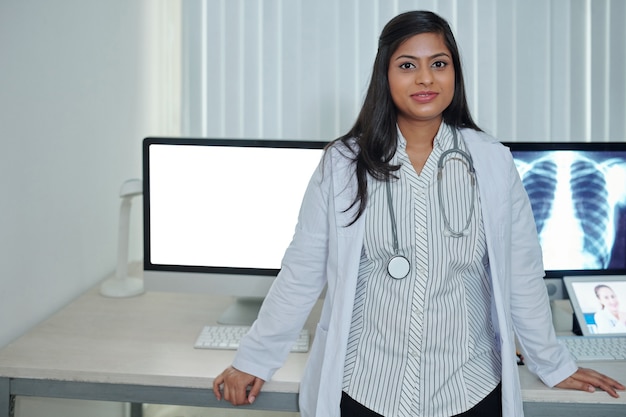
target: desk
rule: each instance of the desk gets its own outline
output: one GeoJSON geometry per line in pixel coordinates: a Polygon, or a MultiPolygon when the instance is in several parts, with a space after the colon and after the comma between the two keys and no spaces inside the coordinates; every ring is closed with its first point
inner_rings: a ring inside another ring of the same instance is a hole
{"type": "MultiPolygon", "coordinates": [[[[234,351],[214,351],[193,349],[193,344],[202,326],[214,323],[217,316],[233,300],[196,294],[150,293],[130,299],[114,299],[102,297],[94,290],[88,292],[20,338],[0,351],[0,417],[11,417],[15,395],[130,402],[135,415],[140,415],[141,403],[167,404],[212,407],[231,407],[227,402],[216,402],[211,390],[213,380],[233,359],[234,351]]],[[[601,392],[592,394],[547,388],[525,369],[521,367],[523,395],[528,415],[563,415],[566,408],[569,417],[577,415],[611,416],[626,415],[626,394],[616,400],[601,392]]],[[[286,363],[264,387],[252,408],[281,411],[297,411],[297,393],[307,354],[291,353],[286,363]]],[[[594,364],[595,368],[622,380],[626,374],[626,361],[608,364],[594,364]]],[[[319,310],[319,305],[307,325],[312,330],[319,310]]]]}
{"type": "MultiPolygon", "coordinates": [[[[522,389],[522,396],[524,403],[524,408],[526,416],[546,417],[550,416],[559,417],[618,417],[626,416],[626,392],[622,392],[617,400],[600,391],[593,393],[548,388],[523,365],[520,369],[520,378],[522,389]]],[[[626,378],[626,361],[616,361],[614,362],[599,362],[589,363],[581,362],[579,366],[592,368],[607,375],[611,376],[623,382],[626,378]]]]}
{"type": "MultiPolygon", "coordinates": [[[[212,324],[233,299],[190,294],[148,293],[135,298],[121,299],[104,298],[93,289],[0,351],[0,417],[10,415],[12,404],[9,396],[21,395],[143,403],[189,405],[213,407],[228,407],[226,401],[216,402],[212,392],[212,379],[233,361],[234,351],[214,351],[194,349],[193,345],[203,325],[212,324]]],[[[283,369],[278,371],[273,381],[268,381],[264,386],[265,393],[254,403],[254,408],[296,411],[299,380],[304,368],[307,354],[295,353],[290,355],[283,369]]]]}

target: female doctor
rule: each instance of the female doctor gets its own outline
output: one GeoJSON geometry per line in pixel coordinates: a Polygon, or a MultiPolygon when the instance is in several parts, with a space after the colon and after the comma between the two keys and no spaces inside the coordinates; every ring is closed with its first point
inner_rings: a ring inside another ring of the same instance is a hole
{"type": "Polygon", "coordinates": [[[551,322],[540,249],[530,205],[508,150],[477,127],[469,114],[457,45],[447,22],[433,12],[417,11],[397,15],[383,29],[365,102],[353,128],[344,136],[331,143],[312,178],[303,201],[293,241],[287,249],[280,272],[252,328],[241,343],[233,364],[214,380],[214,395],[235,405],[252,404],[264,384],[282,364],[324,286],[328,287],[300,390],[300,409],[302,417],[394,416],[523,415],[514,333],[518,339],[528,366],[546,385],[593,392],[597,386],[614,397],[625,386],[593,370],[578,368],[564,347],[557,342],[551,322]]]}

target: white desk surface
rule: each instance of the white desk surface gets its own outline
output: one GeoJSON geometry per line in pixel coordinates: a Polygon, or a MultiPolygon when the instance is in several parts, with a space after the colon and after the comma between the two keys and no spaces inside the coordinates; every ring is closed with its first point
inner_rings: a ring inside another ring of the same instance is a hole
{"type": "MultiPolygon", "coordinates": [[[[230,364],[235,351],[194,349],[193,345],[203,325],[214,324],[216,317],[232,302],[229,298],[190,294],[148,293],[132,298],[118,299],[102,297],[93,289],[0,351],[0,376],[14,378],[47,379],[88,382],[148,385],[191,388],[211,388],[214,377],[230,364]]],[[[275,374],[274,380],[265,384],[265,390],[277,392],[297,392],[308,354],[292,353],[284,367],[275,374]]]]}
{"type": "MultiPolygon", "coordinates": [[[[230,364],[234,355],[234,351],[194,349],[193,345],[203,325],[213,324],[216,317],[232,300],[227,298],[202,295],[151,292],[134,298],[118,299],[101,297],[95,289],[87,293],[0,351],[0,378],[44,379],[92,383],[129,384],[171,387],[211,389],[214,377],[230,364]]],[[[524,402],[574,403],[626,405],[626,392],[617,400],[603,392],[589,393],[548,388],[523,366],[520,368],[524,402]]],[[[291,353],[286,363],[264,387],[263,391],[283,393],[297,393],[307,356],[303,353],[291,353]]],[[[581,364],[626,382],[626,361],[605,363],[581,364]]],[[[314,329],[315,316],[307,324],[308,329],[314,329]]]]}
{"type": "MultiPolygon", "coordinates": [[[[621,393],[620,398],[616,399],[611,397],[606,393],[599,390],[593,393],[577,391],[566,390],[555,388],[549,388],[536,376],[528,371],[527,366],[520,366],[520,378],[522,389],[523,402],[562,403],[599,404],[620,404],[626,406],[626,392],[621,393]]],[[[579,366],[593,369],[626,383],[626,361],[613,361],[609,362],[581,362],[579,366]]]]}

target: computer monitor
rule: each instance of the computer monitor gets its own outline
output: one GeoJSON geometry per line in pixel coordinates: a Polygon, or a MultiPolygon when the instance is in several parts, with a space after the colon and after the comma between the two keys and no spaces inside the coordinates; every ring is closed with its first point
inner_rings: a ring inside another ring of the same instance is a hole
{"type": "Polygon", "coordinates": [[[626,142],[559,143],[553,142],[509,142],[504,144],[511,149],[516,165],[529,196],[542,249],[546,278],[560,278],[579,275],[626,275],[626,142]]]}
{"type": "Polygon", "coordinates": [[[320,162],[326,142],[317,141],[168,138],[152,138],[143,140],[144,244],[144,285],[147,290],[204,293],[235,297],[236,301],[218,321],[225,324],[251,324],[255,319],[262,300],[280,269],[282,257],[293,236],[302,199],[311,176],[320,162]]]}

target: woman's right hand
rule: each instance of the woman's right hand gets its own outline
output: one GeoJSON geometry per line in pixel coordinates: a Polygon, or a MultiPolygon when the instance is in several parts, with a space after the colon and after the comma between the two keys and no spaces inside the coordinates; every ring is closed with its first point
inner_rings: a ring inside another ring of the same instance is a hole
{"type": "Polygon", "coordinates": [[[223,398],[234,406],[252,404],[258,395],[265,381],[250,374],[238,370],[231,366],[225,370],[215,378],[213,385],[213,391],[218,401],[223,398]],[[247,387],[251,387],[249,393],[247,387]]]}

